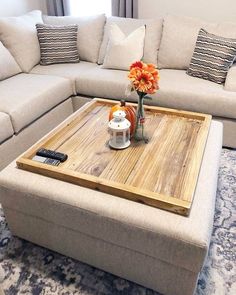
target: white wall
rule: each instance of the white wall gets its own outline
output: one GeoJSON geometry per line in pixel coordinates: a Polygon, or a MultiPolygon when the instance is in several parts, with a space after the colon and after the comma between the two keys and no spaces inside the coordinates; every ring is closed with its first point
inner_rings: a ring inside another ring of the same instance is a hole
{"type": "Polygon", "coordinates": [[[223,21],[231,21],[236,22],[236,0],[138,0],[138,18],[147,18],[162,17],[168,14],[173,14],[189,16],[196,17],[210,21],[214,21],[218,22],[223,21]]]}
{"type": "Polygon", "coordinates": [[[45,12],[46,14],[46,0],[0,0],[0,16],[15,16],[20,15],[32,10],[37,9],[42,10],[44,14],[45,12]]]}

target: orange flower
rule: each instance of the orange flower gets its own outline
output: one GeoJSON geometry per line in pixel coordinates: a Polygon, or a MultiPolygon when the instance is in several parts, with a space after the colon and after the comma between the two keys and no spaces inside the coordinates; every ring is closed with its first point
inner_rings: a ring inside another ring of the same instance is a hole
{"type": "Polygon", "coordinates": [[[156,92],[159,88],[158,86],[158,82],[159,78],[158,71],[153,64],[146,64],[140,61],[133,63],[130,67],[130,71],[128,77],[131,82],[131,85],[134,90],[145,93],[146,94],[152,94],[156,92]]]}
{"type": "Polygon", "coordinates": [[[148,89],[147,94],[154,94],[159,88],[160,87],[156,84],[158,83],[153,83],[152,86],[152,88],[148,89]]]}
{"type": "Polygon", "coordinates": [[[143,72],[138,72],[136,78],[133,82],[134,88],[139,91],[142,92],[146,92],[146,93],[153,87],[153,83],[152,82],[153,78],[151,74],[145,71],[141,71],[143,72]]]}
{"type": "Polygon", "coordinates": [[[145,70],[149,72],[153,75],[154,79],[155,77],[158,81],[159,79],[158,71],[153,64],[147,64],[145,69],[147,69],[145,70]]]}
{"type": "Polygon", "coordinates": [[[134,62],[130,67],[130,70],[134,68],[138,68],[142,69],[144,65],[145,64],[141,61],[136,61],[138,62],[134,62]]]}

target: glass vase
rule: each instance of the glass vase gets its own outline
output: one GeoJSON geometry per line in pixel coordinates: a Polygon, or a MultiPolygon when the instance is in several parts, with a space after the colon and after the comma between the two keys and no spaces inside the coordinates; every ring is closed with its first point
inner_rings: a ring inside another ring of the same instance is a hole
{"type": "Polygon", "coordinates": [[[136,123],[134,135],[134,139],[137,141],[143,141],[146,143],[149,141],[145,135],[145,114],[143,102],[145,94],[146,93],[138,93],[139,98],[138,100],[138,104],[136,112],[136,123]]]}

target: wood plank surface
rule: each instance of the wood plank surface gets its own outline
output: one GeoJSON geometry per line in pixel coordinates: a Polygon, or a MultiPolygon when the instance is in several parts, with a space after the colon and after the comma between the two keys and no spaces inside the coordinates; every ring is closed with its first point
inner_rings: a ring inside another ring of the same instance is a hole
{"type": "Polygon", "coordinates": [[[146,113],[146,119],[145,130],[149,138],[149,144],[132,141],[130,147],[124,150],[115,150],[108,147],[109,135],[107,131],[108,123],[108,117],[111,106],[118,102],[98,99],[88,104],[74,114],[25,153],[17,162],[19,168],[55,178],[129,199],[184,215],[188,215],[194,198],[194,194],[212,116],[202,114],[156,107],[145,107],[146,113]],[[68,154],[68,160],[57,167],[41,164],[31,160],[40,147],[56,150],[68,154]]]}

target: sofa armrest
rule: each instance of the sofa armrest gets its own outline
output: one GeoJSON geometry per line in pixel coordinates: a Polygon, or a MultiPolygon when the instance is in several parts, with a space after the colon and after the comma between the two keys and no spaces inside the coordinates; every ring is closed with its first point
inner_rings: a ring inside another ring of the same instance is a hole
{"type": "Polygon", "coordinates": [[[236,92],[236,64],[234,64],[229,70],[227,74],[227,75],[224,88],[225,90],[230,91],[236,92]]]}

